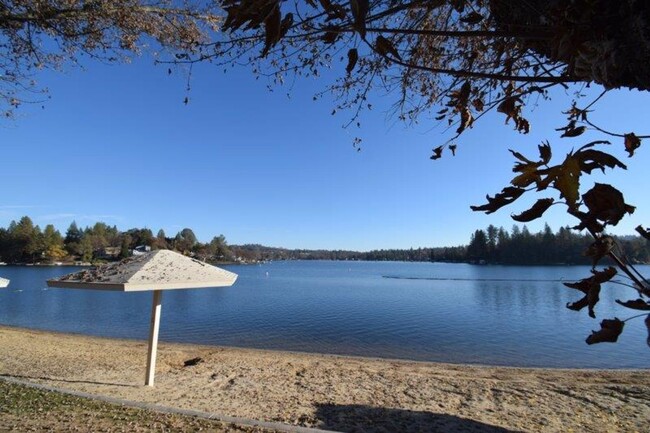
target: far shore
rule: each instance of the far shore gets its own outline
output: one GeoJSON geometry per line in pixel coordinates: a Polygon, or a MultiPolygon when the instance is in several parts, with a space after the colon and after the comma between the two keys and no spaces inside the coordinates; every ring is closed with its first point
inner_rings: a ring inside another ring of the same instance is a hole
{"type": "MultiPolygon", "coordinates": [[[[247,262],[232,261],[220,262],[209,261],[208,263],[215,266],[246,266],[264,264],[272,262],[297,261],[316,262],[320,261],[337,262],[351,262],[360,261],[364,262],[391,263],[432,263],[463,264],[477,266],[493,266],[516,267],[528,267],[532,266],[539,267],[552,267],[591,266],[587,263],[550,263],[512,264],[490,263],[480,263],[464,261],[448,262],[450,261],[401,261],[379,260],[340,260],[318,259],[287,259],[285,260],[255,261],[247,262]]],[[[101,262],[68,262],[46,263],[0,263],[0,266],[35,267],[55,267],[59,266],[74,267],[94,267],[110,263],[114,263],[118,261],[103,261],[101,262]]],[[[650,262],[635,262],[634,265],[650,265],[650,262]]]]}
{"type": "Polygon", "coordinates": [[[567,370],[459,365],[312,354],[263,350],[162,343],[159,348],[155,388],[143,386],[147,342],[91,337],[0,326],[0,379],[4,376],[71,390],[128,400],[231,416],[341,431],[382,432],[387,431],[558,432],[644,431],[650,416],[650,377],[647,370],[567,370]],[[197,365],[185,366],[185,361],[200,357],[197,365]]]}

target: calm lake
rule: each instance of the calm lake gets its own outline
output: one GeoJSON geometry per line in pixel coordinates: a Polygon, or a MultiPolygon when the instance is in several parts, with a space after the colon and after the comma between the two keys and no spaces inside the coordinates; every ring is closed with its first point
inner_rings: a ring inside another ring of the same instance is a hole
{"type": "MultiPolygon", "coordinates": [[[[247,266],[223,266],[240,275],[236,284],[229,288],[168,291],[164,293],[160,339],[164,341],[447,362],[540,367],[650,368],[650,349],[646,344],[647,332],[642,318],[628,321],[618,343],[587,346],[584,340],[603,318],[628,318],[636,313],[614,304],[614,299],[637,299],[636,291],[612,284],[603,287],[595,321],[588,317],[586,310],[578,313],[564,308],[565,304],[579,299],[582,293],[562,286],[561,280],[574,280],[588,276],[589,267],[515,267],[433,263],[290,261],[247,266]]],[[[0,276],[11,279],[10,287],[0,290],[0,324],[6,325],[120,338],[147,339],[151,293],[127,293],[44,288],[46,279],[75,271],[74,267],[23,267],[1,266],[0,276]]],[[[640,266],[641,273],[650,274],[650,266],[640,266]]]]}

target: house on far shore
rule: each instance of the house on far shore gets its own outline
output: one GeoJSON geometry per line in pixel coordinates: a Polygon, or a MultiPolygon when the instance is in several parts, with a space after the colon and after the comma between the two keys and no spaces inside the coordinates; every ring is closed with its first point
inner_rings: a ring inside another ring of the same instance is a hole
{"type": "Polygon", "coordinates": [[[120,247],[105,247],[96,251],[94,255],[96,259],[109,260],[116,260],[119,256],[121,251],[120,247]]]}
{"type": "Polygon", "coordinates": [[[151,251],[151,247],[150,246],[140,245],[141,246],[136,246],[132,251],[132,255],[135,256],[143,255],[144,254],[151,251]]]}

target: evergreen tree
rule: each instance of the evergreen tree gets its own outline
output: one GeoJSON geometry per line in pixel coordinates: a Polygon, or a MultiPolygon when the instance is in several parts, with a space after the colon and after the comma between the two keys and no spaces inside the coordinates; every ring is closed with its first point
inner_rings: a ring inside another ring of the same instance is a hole
{"type": "Polygon", "coordinates": [[[81,248],[80,244],[83,237],[83,232],[77,227],[76,221],[72,221],[72,222],[66,232],[66,235],[64,241],[64,246],[69,255],[77,256],[81,255],[81,248]]]}
{"type": "Polygon", "coordinates": [[[119,259],[123,259],[131,256],[131,244],[132,240],[130,235],[125,233],[122,237],[121,242],[119,259]]]}
{"type": "Polygon", "coordinates": [[[163,229],[160,229],[157,234],[155,240],[154,244],[155,243],[154,247],[157,249],[165,249],[169,248],[165,233],[163,229]]]}
{"type": "Polygon", "coordinates": [[[476,230],[472,236],[469,244],[467,248],[467,256],[470,261],[476,262],[487,259],[489,255],[488,245],[488,241],[486,233],[482,230],[476,230]]]}
{"type": "Polygon", "coordinates": [[[43,234],[44,251],[43,252],[44,258],[50,261],[57,261],[65,257],[66,253],[62,236],[59,231],[55,229],[53,225],[50,224],[45,227],[43,234]]]}

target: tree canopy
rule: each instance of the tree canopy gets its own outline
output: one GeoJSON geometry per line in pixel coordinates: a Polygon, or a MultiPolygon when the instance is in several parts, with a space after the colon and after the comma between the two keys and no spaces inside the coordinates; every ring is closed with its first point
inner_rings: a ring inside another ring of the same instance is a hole
{"type": "MultiPolygon", "coordinates": [[[[405,2],[357,0],[350,1],[322,0],[315,1],[224,0],[226,16],[223,26],[228,35],[204,46],[192,61],[212,60],[220,64],[250,63],[256,73],[273,76],[280,83],[289,74],[317,77],[324,68],[344,63],[345,71],[331,89],[339,98],[338,108],[353,109],[351,122],[356,122],[360,111],[373,107],[369,99],[372,89],[378,88],[395,96],[395,112],[402,120],[415,121],[424,114],[454,124],[456,134],[434,151],[433,157],[438,159],[446,146],[454,153],[454,140],[487,111],[496,109],[521,132],[527,133],[531,127],[523,111],[530,95],[546,97],[549,88],[577,83],[597,83],[608,89],[623,87],[647,90],[650,84],[647,58],[650,53],[648,20],[650,9],[646,3],[633,0],[619,2],[582,0],[566,1],[458,0],[436,1],[414,0],[405,2]]],[[[566,134],[578,135],[575,124],[566,134]]],[[[588,121],[586,113],[578,121],[588,121]]]]}
{"type": "Polygon", "coordinates": [[[81,229],[75,221],[70,224],[64,237],[52,224],[47,225],[44,230],[33,224],[31,217],[24,216],[18,222],[12,221],[7,228],[0,227],[0,262],[33,264],[62,262],[73,263],[78,261],[99,263],[105,261],[129,257],[135,248],[143,246],[153,249],[172,249],[206,261],[230,262],[237,259],[223,235],[214,238],[208,243],[200,243],[190,228],[182,229],[174,238],[167,238],[161,229],[155,238],[149,228],[132,228],[121,232],[117,227],[99,222],[81,229]]]}
{"type": "Polygon", "coordinates": [[[0,110],[7,116],[11,116],[16,108],[24,102],[39,102],[43,99],[42,90],[36,83],[36,74],[41,69],[60,69],[67,63],[80,63],[83,58],[107,62],[128,61],[129,56],[148,50],[156,54],[158,50],[182,57],[194,52],[198,44],[207,42],[206,35],[218,24],[219,18],[215,13],[215,7],[208,2],[157,0],[13,0],[0,2],[0,69],[3,73],[0,77],[0,110]]]}

